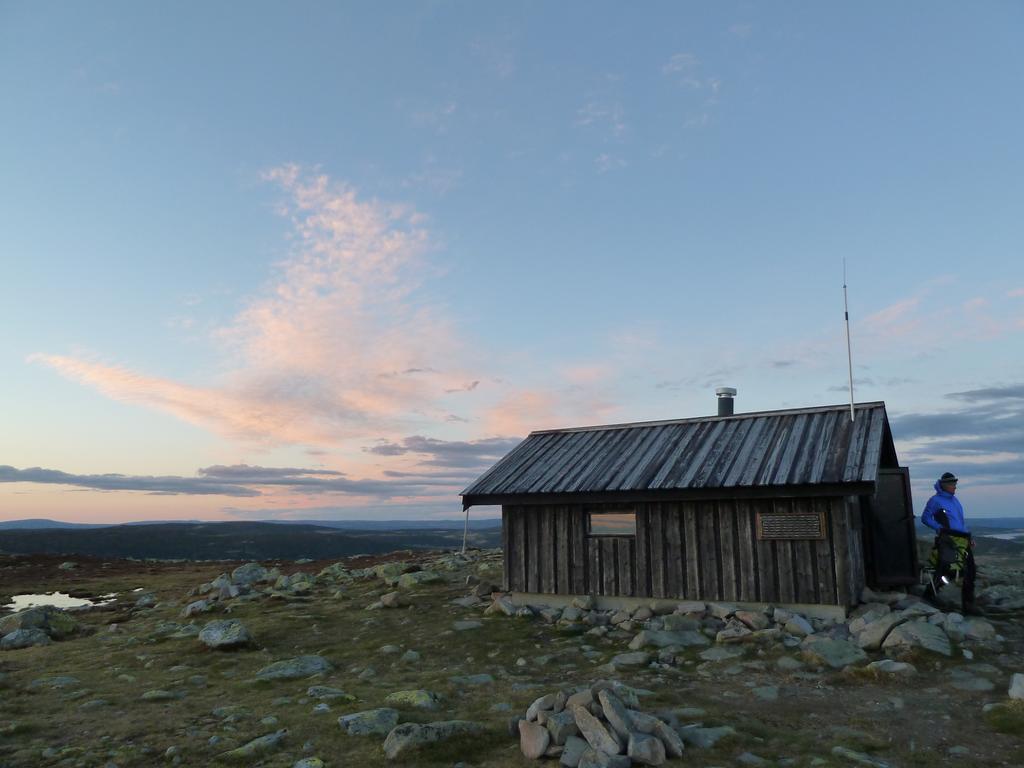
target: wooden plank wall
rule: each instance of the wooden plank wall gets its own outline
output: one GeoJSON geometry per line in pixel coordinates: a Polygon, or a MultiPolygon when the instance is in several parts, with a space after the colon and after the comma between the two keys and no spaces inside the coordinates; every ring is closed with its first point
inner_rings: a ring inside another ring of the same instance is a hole
{"type": "Polygon", "coordinates": [[[553,594],[580,594],[780,603],[856,604],[865,582],[858,498],[819,498],[636,503],[637,537],[588,537],[587,514],[600,506],[566,506],[518,505],[503,507],[505,588],[514,591],[553,594]],[[764,541],[756,539],[756,512],[825,512],[828,536],[822,540],[786,540],[764,541]]]}

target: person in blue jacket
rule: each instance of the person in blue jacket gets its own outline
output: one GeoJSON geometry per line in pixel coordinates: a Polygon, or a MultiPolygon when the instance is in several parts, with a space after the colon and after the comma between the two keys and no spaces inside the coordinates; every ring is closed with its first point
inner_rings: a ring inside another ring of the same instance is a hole
{"type": "Polygon", "coordinates": [[[979,613],[974,597],[976,567],[973,552],[974,543],[968,526],[965,520],[963,507],[956,495],[958,477],[947,471],[934,484],[936,492],[928,501],[922,514],[922,523],[937,532],[930,559],[935,572],[925,592],[925,598],[933,602],[943,586],[953,580],[962,580],[962,606],[964,613],[973,614],[979,613]]]}

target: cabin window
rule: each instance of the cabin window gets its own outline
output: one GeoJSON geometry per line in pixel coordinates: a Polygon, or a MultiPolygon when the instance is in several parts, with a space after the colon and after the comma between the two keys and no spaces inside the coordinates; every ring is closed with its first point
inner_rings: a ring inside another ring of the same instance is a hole
{"type": "Polygon", "coordinates": [[[593,511],[588,513],[589,525],[588,533],[592,536],[623,536],[636,537],[636,516],[635,511],[628,509],[621,510],[593,511]]]}
{"type": "Polygon", "coordinates": [[[820,540],[825,538],[825,517],[824,512],[758,512],[757,517],[757,538],[763,540],[820,540]]]}

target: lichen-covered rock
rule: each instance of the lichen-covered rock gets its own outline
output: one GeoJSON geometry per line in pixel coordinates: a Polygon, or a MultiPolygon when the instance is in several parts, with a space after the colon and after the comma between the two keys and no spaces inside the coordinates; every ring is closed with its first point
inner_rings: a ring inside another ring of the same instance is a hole
{"type": "Polygon", "coordinates": [[[268,580],[269,571],[263,566],[258,563],[252,562],[238,567],[233,570],[231,576],[231,581],[235,584],[246,585],[250,585],[268,580]]]}
{"type": "Polygon", "coordinates": [[[206,599],[202,599],[192,602],[185,606],[180,613],[181,618],[187,618],[202,613],[209,612],[214,607],[214,603],[206,599]]]}
{"type": "Polygon", "coordinates": [[[288,733],[287,729],[282,729],[272,733],[256,738],[236,749],[221,753],[218,758],[225,761],[234,762],[248,761],[276,750],[284,740],[288,733]]]}
{"type": "Polygon", "coordinates": [[[386,735],[397,725],[399,718],[398,710],[390,708],[379,708],[345,715],[338,718],[338,724],[345,733],[351,736],[386,735]]]}
{"type": "Polygon", "coordinates": [[[858,646],[846,641],[824,638],[812,643],[802,645],[804,657],[812,663],[827,666],[833,669],[841,669],[850,665],[861,664],[867,661],[867,654],[858,646]]]}
{"type": "Polygon", "coordinates": [[[948,657],[952,655],[952,648],[948,637],[940,627],[931,624],[926,621],[918,620],[901,624],[893,628],[883,643],[882,648],[888,656],[899,655],[915,649],[921,649],[948,657]]]}
{"type": "Polygon", "coordinates": [[[452,720],[424,724],[408,723],[399,725],[392,729],[386,738],[383,745],[385,757],[390,760],[394,760],[423,746],[459,736],[480,733],[483,729],[482,725],[473,721],[452,720]]]}
{"type": "Polygon", "coordinates": [[[627,753],[629,758],[636,762],[646,765],[658,766],[664,763],[666,759],[666,751],[664,745],[660,739],[654,736],[636,733],[631,733],[628,738],[627,753]]]}
{"type": "Polygon", "coordinates": [[[215,649],[228,649],[241,647],[249,645],[253,642],[253,638],[246,626],[240,621],[236,619],[209,621],[199,633],[198,638],[207,647],[215,649]]]}
{"type": "Polygon", "coordinates": [[[0,639],[0,650],[16,650],[35,646],[48,645],[52,643],[51,639],[42,629],[32,628],[30,629],[17,629],[4,635],[0,639]]]}
{"type": "Polygon", "coordinates": [[[916,674],[917,670],[913,665],[908,663],[895,661],[890,659],[885,659],[868,664],[867,669],[878,674],[884,674],[900,676],[911,676],[916,674]]]}
{"type": "Polygon", "coordinates": [[[393,706],[432,710],[439,706],[441,697],[436,693],[430,691],[419,689],[421,690],[404,690],[391,693],[385,699],[385,703],[393,706]]]}
{"type": "Polygon", "coordinates": [[[19,630],[39,629],[46,633],[51,639],[58,640],[63,639],[75,633],[78,629],[78,622],[69,614],[63,610],[52,606],[45,605],[32,607],[0,618],[0,636],[19,630]]]}
{"type": "Polygon", "coordinates": [[[427,570],[421,570],[403,574],[399,578],[397,583],[399,587],[406,589],[416,587],[425,584],[432,584],[442,581],[442,577],[435,572],[427,570]]]}
{"type": "Polygon", "coordinates": [[[627,709],[618,697],[609,689],[599,691],[598,698],[604,717],[622,742],[628,741],[630,733],[633,729],[633,722],[627,709]]]}
{"type": "Polygon", "coordinates": [[[257,679],[264,680],[295,679],[302,678],[331,671],[333,667],[327,659],[318,655],[306,655],[273,663],[259,670],[256,674],[257,679]]]}
{"type": "Polygon", "coordinates": [[[613,730],[609,730],[600,720],[584,707],[577,707],[573,712],[577,726],[581,734],[593,749],[612,755],[621,754],[625,748],[621,739],[613,730]]]}
{"type": "Polygon", "coordinates": [[[860,648],[867,650],[878,650],[893,628],[903,623],[907,620],[904,616],[892,613],[885,613],[880,615],[872,621],[863,625],[857,636],[857,642],[860,648]]]}
{"type": "Polygon", "coordinates": [[[656,647],[661,648],[671,646],[685,647],[710,645],[710,639],[698,632],[688,631],[642,630],[632,640],[629,644],[629,648],[633,650],[639,650],[646,647],[656,647]]]}

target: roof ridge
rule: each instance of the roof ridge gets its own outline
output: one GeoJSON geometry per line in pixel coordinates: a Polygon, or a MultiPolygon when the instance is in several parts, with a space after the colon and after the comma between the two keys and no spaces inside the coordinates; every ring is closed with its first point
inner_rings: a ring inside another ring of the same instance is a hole
{"type": "MultiPolygon", "coordinates": [[[[676,424],[706,422],[731,419],[739,420],[749,418],[810,413],[819,413],[849,409],[850,405],[845,404],[741,413],[725,416],[714,415],[676,419],[618,423],[614,424],[596,425],[538,430],[530,431],[529,436],[544,434],[624,429],[664,426],[676,424]]],[[[885,401],[869,401],[855,404],[855,409],[864,410],[879,407],[885,408],[885,401]]]]}

